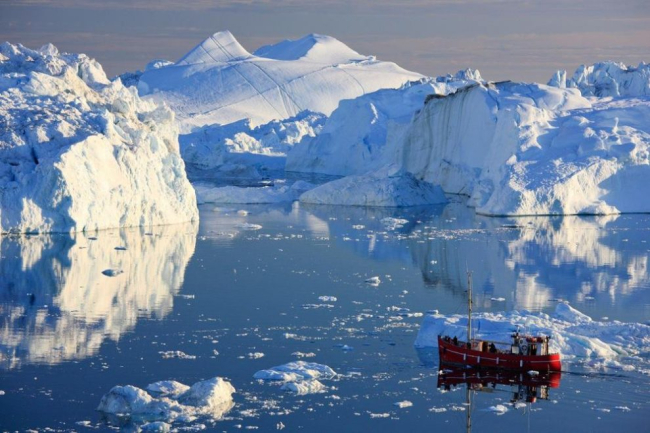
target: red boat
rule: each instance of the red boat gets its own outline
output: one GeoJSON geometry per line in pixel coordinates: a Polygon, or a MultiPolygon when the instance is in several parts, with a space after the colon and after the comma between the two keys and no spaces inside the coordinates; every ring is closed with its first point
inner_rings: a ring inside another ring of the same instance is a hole
{"type": "Polygon", "coordinates": [[[530,336],[517,333],[512,334],[513,341],[509,343],[477,339],[473,339],[471,335],[472,293],[471,274],[468,271],[468,328],[466,341],[460,341],[455,337],[438,335],[438,342],[440,363],[473,367],[526,371],[561,371],[560,353],[549,353],[549,336],[530,336]]]}

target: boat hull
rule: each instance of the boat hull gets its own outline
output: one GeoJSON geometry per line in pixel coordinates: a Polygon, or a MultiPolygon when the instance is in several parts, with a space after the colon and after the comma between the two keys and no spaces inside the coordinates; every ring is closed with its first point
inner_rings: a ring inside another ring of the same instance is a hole
{"type": "Polygon", "coordinates": [[[541,355],[531,356],[500,353],[495,353],[485,352],[469,349],[465,346],[455,345],[451,341],[447,342],[439,335],[438,340],[440,363],[481,368],[486,368],[519,371],[561,371],[561,362],[559,354],[541,355]]]}

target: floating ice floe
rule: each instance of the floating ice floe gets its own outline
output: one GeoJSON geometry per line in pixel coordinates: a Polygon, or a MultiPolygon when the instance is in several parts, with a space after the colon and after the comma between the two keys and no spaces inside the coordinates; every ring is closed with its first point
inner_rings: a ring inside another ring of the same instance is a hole
{"type": "MultiPolygon", "coordinates": [[[[142,422],[151,421],[160,421],[168,423],[181,422],[190,422],[200,417],[219,419],[232,408],[233,404],[232,394],[236,391],[230,383],[219,377],[210,379],[198,382],[181,392],[182,387],[174,385],[170,393],[166,395],[159,395],[158,391],[149,393],[131,385],[114,387],[102,397],[97,410],[109,414],[132,419],[142,422]]],[[[168,382],[148,385],[147,389],[169,389],[168,382]]]]}
{"type": "Polygon", "coordinates": [[[36,50],[5,43],[0,46],[0,117],[3,121],[0,130],[0,232],[69,232],[121,227],[159,225],[198,220],[198,210],[178,147],[178,132],[172,111],[165,106],[142,100],[133,89],[125,88],[119,80],[110,83],[99,63],[82,54],[62,54],[52,44],[36,50]]]}
{"type": "Polygon", "coordinates": [[[402,401],[394,403],[394,405],[401,409],[407,408],[413,406],[413,404],[411,401],[405,400],[403,401],[402,401]]]}
{"type": "Polygon", "coordinates": [[[319,379],[333,379],[337,374],[334,370],[327,366],[322,364],[300,361],[296,361],[274,367],[270,369],[257,371],[254,376],[255,379],[290,382],[294,382],[302,380],[319,379]]]}
{"type": "Polygon", "coordinates": [[[499,404],[498,405],[492,406],[487,409],[489,411],[493,412],[498,415],[502,415],[506,413],[508,411],[508,407],[504,406],[506,405],[499,404]]]}
{"type": "Polygon", "coordinates": [[[304,395],[318,393],[324,393],[328,388],[316,379],[311,379],[309,380],[305,380],[298,382],[292,382],[286,383],[279,389],[286,391],[292,392],[298,395],[304,395]]]}
{"type": "MultiPolygon", "coordinates": [[[[561,303],[556,306],[554,314],[520,312],[516,311],[501,313],[479,313],[472,316],[475,337],[498,341],[509,341],[511,333],[517,330],[522,333],[550,336],[550,351],[561,353],[563,360],[584,361],[585,359],[596,362],[593,367],[628,369],[636,369],[631,363],[644,362],[637,356],[650,350],[650,326],[638,323],[600,322],[594,320],[565,303],[561,303]]],[[[437,335],[447,335],[463,338],[467,331],[467,316],[455,315],[427,314],[423,321],[415,342],[416,348],[437,347],[437,335]]]]}

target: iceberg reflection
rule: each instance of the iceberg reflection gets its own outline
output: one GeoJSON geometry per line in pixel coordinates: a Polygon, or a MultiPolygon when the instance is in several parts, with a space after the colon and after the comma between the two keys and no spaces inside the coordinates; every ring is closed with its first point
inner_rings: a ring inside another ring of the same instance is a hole
{"type": "Polygon", "coordinates": [[[32,363],[54,364],[69,360],[82,359],[96,354],[105,338],[118,341],[120,336],[134,328],[139,317],[163,318],[171,311],[174,297],[181,287],[186,267],[195,250],[197,227],[194,223],[153,228],[153,233],[145,233],[145,229],[128,229],[104,231],[94,234],[21,236],[0,238],[0,368],[9,369],[32,363]],[[109,268],[121,272],[113,277],[101,273],[109,268]]]}

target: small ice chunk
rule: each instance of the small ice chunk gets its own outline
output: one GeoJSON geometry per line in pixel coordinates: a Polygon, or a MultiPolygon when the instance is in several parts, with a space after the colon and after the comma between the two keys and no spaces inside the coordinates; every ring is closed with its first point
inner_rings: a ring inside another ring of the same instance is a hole
{"type": "Polygon", "coordinates": [[[374,276],[365,280],[366,283],[368,284],[376,287],[377,286],[381,283],[379,276],[374,276]]]}
{"type": "Polygon", "coordinates": [[[530,376],[536,377],[534,376],[539,376],[539,372],[534,370],[531,370],[526,373],[530,376]]]}
{"type": "Polygon", "coordinates": [[[354,350],[354,348],[350,346],[346,345],[341,346],[341,348],[343,351],[350,351],[354,350]]]}
{"type": "Polygon", "coordinates": [[[308,380],[296,382],[290,382],[283,385],[280,389],[286,391],[292,392],[298,395],[304,395],[318,393],[322,393],[326,391],[327,387],[317,380],[313,379],[314,380],[308,380]]]}
{"type": "Polygon", "coordinates": [[[237,224],[237,228],[244,230],[249,230],[253,231],[255,230],[259,230],[263,228],[262,226],[258,224],[248,223],[237,224]]]}
{"type": "Polygon", "coordinates": [[[318,299],[323,302],[336,302],[337,300],[337,298],[333,296],[319,296],[319,298],[318,299]]]}
{"type": "Polygon", "coordinates": [[[248,353],[248,355],[247,355],[249,359],[259,359],[265,356],[265,354],[261,352],[255,352],[253,353],[248,353]]]}
{"type": "Polygon", "coordinates": [[[489,409],[488,407],[488,411],[491,411],[499,415],[505,414],[508,410],[508,409],[506,406],[499,404],[500,405],[492,406],[489,409]]]}
{"type": "Polygon", "coordinates": [[[506,299],[502,297],[494,297],[490,298],[492,300],[490,301],[501,302],[505,302],[506,299]]]}
{"type": "Polygon", "coordinates": [[[403,401],[402,401],[394,403],[394,405],[401,409],[413,406],[413,404],[411,401],[405,400],[403,401]]]}
{"type": "Polygon", "coordinates": [[[248,211],[244,210],[238,210],[237,213],[238,215],[242,216],[246,216],[250,213],[248,211]]]}

